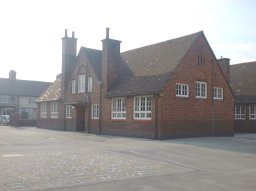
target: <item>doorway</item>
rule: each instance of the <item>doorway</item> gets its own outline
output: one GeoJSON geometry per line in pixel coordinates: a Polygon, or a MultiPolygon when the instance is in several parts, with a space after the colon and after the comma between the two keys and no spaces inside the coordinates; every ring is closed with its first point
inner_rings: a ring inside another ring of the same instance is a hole
{"type": "Polygon", "coordinates": [[[83,106],[77,106],[76,109],[76,131],[85,131],[85,107],[83,106]]]}

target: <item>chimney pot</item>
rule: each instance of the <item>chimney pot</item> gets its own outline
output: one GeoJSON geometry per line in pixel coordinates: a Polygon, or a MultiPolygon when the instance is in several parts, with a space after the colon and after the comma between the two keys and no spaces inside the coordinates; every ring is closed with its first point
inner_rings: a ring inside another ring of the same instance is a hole
{"type": "Polygon", "coordinates": [[[67,29],[65,29],[65,37],[67,37],[67,29]]]}
{"type": "Polygon", "coordinates": [[[111,29],[107,28],[106,29],[106,39],[109,39],[109,30],[111,29]]]}
{"type": "Polygon", "coordinates": [[[75,38],[75,34],[76,33],[72,32],[72,38],[75,38]]]}

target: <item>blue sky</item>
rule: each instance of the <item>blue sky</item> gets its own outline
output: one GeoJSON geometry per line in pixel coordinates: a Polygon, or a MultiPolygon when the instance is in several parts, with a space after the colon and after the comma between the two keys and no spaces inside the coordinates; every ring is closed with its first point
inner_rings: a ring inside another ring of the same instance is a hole
{"type": "Polygon", "coordinates": [[[36,0],[9,0],[7,1],[0,1],[0,18],[1,22],[0,39],[0,77],[8,77],[9,70],[14,69],[17,73],[17,78],[21,79],[47,81],[53,81],[58,73],[61,71],[61,39],[64,35],[64,31],[67,27],[70,36],[73,30],[78,40],[78,51],[81,46],[98,49],[101,49],[101,41],[105,36],[105,28],[110,26],[110,37],[122,41],[121,46],[121,51],[124,51],[186,35],[203,30],[217,58],[226,57],[231,59],[231,64],[252,61],[256,61],[256,36],[255,23],[256,13],[255,9],[256,5],[256,1],[252,0],[141,0],[36,0]]]}

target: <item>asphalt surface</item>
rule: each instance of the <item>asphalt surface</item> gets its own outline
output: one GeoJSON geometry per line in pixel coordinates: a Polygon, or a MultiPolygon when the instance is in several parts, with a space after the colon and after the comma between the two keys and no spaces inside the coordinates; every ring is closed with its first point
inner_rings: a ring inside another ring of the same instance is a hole
{"type": "Polygon", "coordinates": [[[233,137],[215,137],[189,138],[159,141],[155,140],[109,136],[102,136],[83,133],[54,131],[29,127],[10,127],[0,126],[0,191],[29,191],[36,190],[67,191],[82,191],[86,190],[93,191],[99,190],[110,191],[122,191],[139,190],[144,191],[169,190],[173,191],[180,190],[205,191],[256,190],[256,134],[237,134],[233,137]]]}

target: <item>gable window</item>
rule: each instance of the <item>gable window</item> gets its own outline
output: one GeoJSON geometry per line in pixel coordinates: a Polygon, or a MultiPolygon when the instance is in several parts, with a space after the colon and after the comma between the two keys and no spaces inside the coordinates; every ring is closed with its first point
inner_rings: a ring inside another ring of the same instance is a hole
{"type": "Polygon", "coordinates": [[[179,97],[189,97],[189,85],[187,84],[176,83],[176,96],[179,97]]]}
{"type": "Polygon", "coordinates": [[[235,119],[239,119],[244,120],[245,118],[245,107],[242,105],[236,105],[235,108],[235,112],[234,117],[235,119]]]}
{"type": "Polygon", "coordinates": [[[205,64],[205,57],[204,57],[201,55],[199,55],[198,58],[198,64],[205,64]]]}
{"type": "Polygon", "coordinates": [[[92,92],[92,77],[88,77],[88,92],[92,92]]]}
{"type": "Polygon", "coordinates": [[[223,97],[223,88],[214,87],[213,90],[213,99],[221,99],[222,101],[223,97]]]}
{"type": "Polygon", "coordinates": [[[7,95],[0,95],[0,103],[9,103],[9,96],[7,95]]]}
{"type": "Polygon", "coordinates": [[[73,94],[76,93],[76,80],[72,80],[72,92],[73,94]]]}
{"type": "Polygon", "coordinates": [[[40,106],[40,117],[43,118],[47,118],[47,103],[41,103],[40,106]]]}
{"type": "Polygon", "coordinates": [[[256,120],[256,105],[250,105],[249,108],[249,119],[252,120],[256,120]]]}
{"type": "Polygon", "coordinates": [[[112,119],[126,119],[126,98],[124,97],[120,98],[113,98],[112,101],[112,119]]]}
{"type": "Polygon", "coordinates": [[[196,81],[196,98],[207,98],[207,84],[206,82],[202,82],[196,81]]]}
{"type": "Polygon", "coordinates": [[[152,116],[151,109],[152,111],[152,97],[150,96],[138,96],[134,97],[134,119],[137,119],[150,120],[152,116]]]}
{"type": "Polygon", "coordinates": [[[99,119],[99,104],[92,104],[92,119],[99,119]]]}
{"type": "Polygon", "coordinates": [[[66,105],[66,118],[72,118],[72,105],[66,105]]]}
{"type": "Polygon", "coordinates": [[[85,93],[85,75],[79,75],[78,78],[78,93],[85,93]]]}
{"type": "Polygon", "coordinates": [[[51,105],[51,118],[58,118],[58,103],[56,102],[52,102],[51,105]]]}

